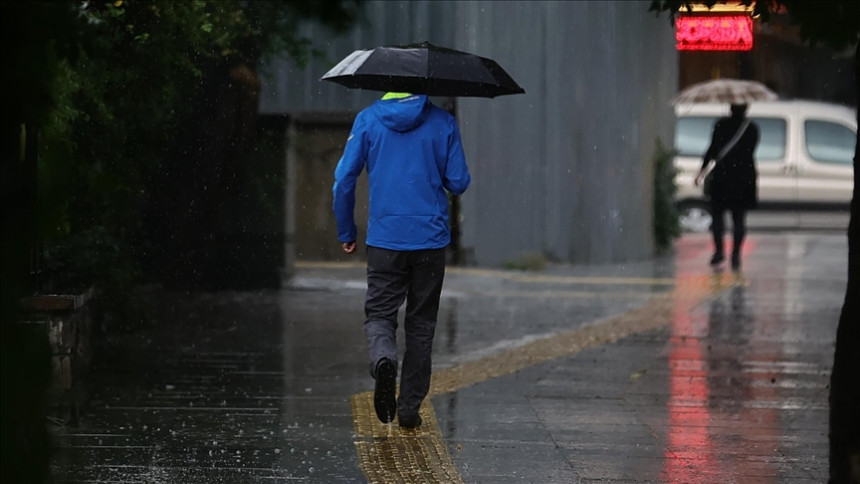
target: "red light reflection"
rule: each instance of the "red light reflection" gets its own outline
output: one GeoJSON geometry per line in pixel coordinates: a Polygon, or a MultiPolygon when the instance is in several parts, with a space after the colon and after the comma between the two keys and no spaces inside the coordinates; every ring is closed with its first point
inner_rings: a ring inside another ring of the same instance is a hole
{"type": "MultiPolygon", "coordinates": [[[[778,287],[751,288],[735,285],[709,303],[706,315],[695,309],[682,297],[676,297],[667,352],[669,395],[667,402],[667,430],[661,481],[676,483],[737,482],[771,483],[779,476],[771,463],[772,456],[780,444],[780,425],[777,407],[781,397],[779,388],[769,383],[780,377],[775,370],[782,360],[779,345],[770,342],[759,333],[767,332],[767,318],[759,319],[746,301],[747,291],[763,291],[770,297],[784,292],[778,287]],[[713,381],[733,382],[711,388],[713,381]]],[[[710,243],[676,245],[676,259],[679,263],[676,278],[680,283],[701,284],[703,266],[710,256],[710,243]]],[[[731,274],[718,272],[711,276],[712,288],[721,290],[734,283],[731,274]]],[[[754,257],[756,242],[748,239],[743,254],[754,257]]]]}
{"type": "Polygon", "coordinates": [[[701,337],[701,328],[697,329],[690,315],[690,308],[683,304],[676,303],[672,323],[672,336],[670,340],[670,352],[668,356],[670,396],[667,403],[668,415],[668,431],[663,473],[663,482],[707,482],[702,476],[715,475],[717,470],[713,457],[712,445],[708,431],[710,418],[709,401],[709,390],[707,382],[707,364],[701,337]]]}

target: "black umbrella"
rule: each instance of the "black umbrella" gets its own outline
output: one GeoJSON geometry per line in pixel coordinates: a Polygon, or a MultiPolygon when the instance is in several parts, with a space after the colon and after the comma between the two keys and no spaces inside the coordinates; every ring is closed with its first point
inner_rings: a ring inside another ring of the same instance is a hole
{"type": "Polygon", "coordinates": [[[494,60],[424,42],[416,45],[384,47],[365,50],[356,50],[324,75],[320,80],[331,81],[348,87],[380,91],[417,93],[435,96],[449,96],[492,97],[525,92],[494,60]]]}

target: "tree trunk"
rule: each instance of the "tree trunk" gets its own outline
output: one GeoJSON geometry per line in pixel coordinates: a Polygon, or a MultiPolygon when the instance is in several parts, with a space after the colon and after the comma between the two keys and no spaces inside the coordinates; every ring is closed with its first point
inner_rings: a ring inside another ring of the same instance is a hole
{"type": "MultiPolygon", "coordinates": [[[[851,204],[848,234],[848,280],[845,298],[838,326],[830,390],[830,484],[860,483],[860,383],[860,300],[860,228],[860,220],[858,212],[858,166],[860,158],[860,134],[858,134],[858,141],[855,148],[854,165],[854,192],[851,204]]],[[[856,99],[860,100],[860,43],[855,49],[855,82],[858,95],[856,99]]],[[[860,124],[860,112],[858,112],[858,124],[860,124]]]]}

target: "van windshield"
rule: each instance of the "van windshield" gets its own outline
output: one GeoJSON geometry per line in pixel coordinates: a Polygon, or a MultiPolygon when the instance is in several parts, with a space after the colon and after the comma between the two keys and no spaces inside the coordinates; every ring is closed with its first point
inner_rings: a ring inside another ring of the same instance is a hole
{"type": "MultiPolygon", "coordinates": [[[[685,116],[677,118],[675,137],[675,148],[679,156],[696,157],[701,158],[709,146],[714,125],[719,117],[715,116],[685,116]]],[[[786,147],[786,123],[784,119],[768,117],[758,117],[752,116],[751,120],[756,123],[760,131],[760,140],[753,158],[758,162],[779,161],[785,157],[786,147]]]]}

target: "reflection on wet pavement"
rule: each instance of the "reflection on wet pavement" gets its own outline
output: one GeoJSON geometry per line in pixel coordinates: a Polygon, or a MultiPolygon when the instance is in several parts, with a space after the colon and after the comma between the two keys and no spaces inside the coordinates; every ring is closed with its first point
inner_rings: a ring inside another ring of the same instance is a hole
{"type": "Polygon", "coordinates": [[[434,378],[421,429],[409,432],[374,420],[363,337],[363,266],[308,264],[299,267],[295,283],[284,290],[258,293],[163,294],[158,301],[159,324],[111,334],[92,379],[92,398],[77,427],[55,428],[58,449],[52,469],[56,482],[322,482],[543,482],[824,482],[827,468],[827,387],[837,320],[844,294],[846,249],[844,235],[760,234],[749,237],[743,275],[711,271],[706,265],[711,245],[705,236],[691,235],[679,240],[674,259],[604,267],[551,267],[539,274],[453,268],[447,276],[434,352],[434,378]]]}
{"type": "MultiPolygon", "coordinates": [[[[796,318],[805,311],[806,297],[799,293],[807,278],[816,281],[820,275],[796,263],[807,255],[811,247],[791,239],[785,248],[789,258],[782,274],[772,273],[750,283],[737,285],[725,294],[710,301],[703,312],[675,311],[667,346],[669,382],[667,445],[662,480],[666,482],[723,482],[727,481],[783,482],[785,467],[803,460],[790,457],[804,443],[819,453],[806,456],[818,469],[805,469],[789,477],[817,483],[827,479],[821,474],[826,467],[826,378],[830,375],[821,350],[813,363],[795,351],[807,344],[825,344],[823,351],[836,333],[819,333],[819,337],[827,335],[822,342],[809,341],[803,327],[825,321],[825,327],[833,329],[838,316],[839,284],[831,286],[826,312],[813,319],[796,318]],[[818,414],[819,427],[793,427],[800,413],[818,414]]],[[[754,244],[747,257],[759,257],[754,244]]]]}

